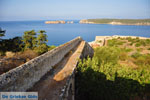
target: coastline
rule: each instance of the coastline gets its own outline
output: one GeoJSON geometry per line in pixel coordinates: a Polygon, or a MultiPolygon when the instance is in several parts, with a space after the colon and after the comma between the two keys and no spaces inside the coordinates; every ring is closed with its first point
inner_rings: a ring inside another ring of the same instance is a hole
{"type": "Polygon", "coordinates": [[[88,19],[82,19],[84,20],[80,20],[79,23],[82,24],[103,24],[116,25],[131,25],[144,26],[150,26],[150,22],[144,22],[142,23],[143,22],[139,22],[133,23],[134,24],[128,23],[128,24],[117,21],[112,21],[105,23],[101,23],[92,21],[88,21],[88,19]]]}
{"type": "Polygon", "coordinates": [[[127,25],[132,26],[130,25],[139,26],[150,26],[150,23],[149,25],[145,25],[135,24],[117,24],[105,23],[93,23],[89,22],[91,23],[79,23],[82,24],[101,24],[114,25],[127,25]]]}

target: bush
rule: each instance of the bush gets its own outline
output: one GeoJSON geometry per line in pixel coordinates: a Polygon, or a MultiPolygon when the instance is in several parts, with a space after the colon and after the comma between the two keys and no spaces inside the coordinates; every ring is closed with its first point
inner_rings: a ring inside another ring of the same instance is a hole
{"type": "Polygon", "coordinates": [[[136,59],[141,56],[143,55],[138,52],[135,53],[130,56],[136,59]]]}
{"type": "Polygon", "coordinates": [[[39,46],[34,48],[34,51],[39,55],[40,55],[48,51],[48,46],[45,44],[43,44],[39,46]]]}
{"type": "Polygon", "coordinates": [[[121,52],[119,56],[119,60],[124,61],[128,58],[128,54],[125,52],[121,52]]]}
{"type": "Polygon", "coordinates": [[[146,65],[146,60],[144,56],[141,56],[137,58],[135,63],[138,65],[146,65]]]}
{"type": "Polygon", "coordinates": [[[142,48],[137,48],[136,50],[139,52],[140,52],[144,49],[142,48]]]}
{"type": "Polygon", "coordinates": [[[140,66],[143,66],[150,65],[150,54],[145,54],[135,53],[132,55],[131,56],[136,59],[134,62],[136,64],[140,66]]]}
{"type": "Polygon", "coordinates": [[[120,51],[130,52],[134,50],[130,48],[124,48],[120,51]]]}
{"type": "Polygon", "coordinates": [[[146,39],[146,44],[150,45],[150,39],[146,39]]]}
{"type": "Polygon", "coordinates": [[[110,39],[112,40],[108,40],[108,46],[115,46],[122,45],[126,42],[125,41],[121,41],[117,39],[110,39]]]}
{"type": "Polygon", "coordinates": [[[98,59],[99,63],[106,63],[111,62],[115,64],[115,62],[116,64],[119,58],[120,49],[116,47],[99,47],[101,48],[96,48],[95,51],[94,57],[98,59]]]}
{"type": "Polygon", "coordinates": [[[136,47],[140,47],[142,45],[140,43],[136,43],[135,45],[136,47]]]}
{"type": "Polygon", "coordinates": [[[48,47],[48,51],[49,51],[53,49],[57,47],[54,45],[53,45],[48,47]]]}
{"type": "Polygon", "coordinates": [[[143,86],[143,84],[150,83],[150,79],[147,77],[150,77],[150,73],[147,69],[143,70],[144,69],[135,70],[128,68],[123,67],[119,68],[116,64],[115,66],[109,63],[95,67],[93,67],[94,65],[89,62],[93,62],[93,59],[92,61],[84,60],[82,64],[80,62],[80,64],[77,71],[76,80],[76,87],[78,90],[78,95],[77,93],[78,99],[76,100],[87,100],[85,99],[92,100],[101,100],[99,99],[106,100],[128,100],[137,96],[142,96],[143,93],[150,89],[150,87],[146,85],[143,86]]]}

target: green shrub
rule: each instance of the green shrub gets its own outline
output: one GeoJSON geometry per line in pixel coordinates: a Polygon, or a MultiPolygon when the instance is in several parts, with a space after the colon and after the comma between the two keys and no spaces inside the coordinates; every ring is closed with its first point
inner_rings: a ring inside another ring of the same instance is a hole
{"type": "Polygon", "coordinates": [[[134,50],[130,48],[125,48],[121,51],[130,52],[134,50]]]}
{"type": "Polygon", "coordinates": [[[141,56],[137,58],[135,63],[138,65],[145,65],[146,64],[146,60],[144,56],[141,56]]]}
{"type": "Polygon", "coordinates": [[[140,47],[142,45],[140,43],[136,43],[135,45],[136,47],[140,47]]]}
{"type": "Polygon", "coordinates": [[[150,54],[145,54],[135,53],[132,55],[131,56],[136,59],[136,60],[133,62],[139,66],[143,66],[150,65],[150,54]]]}
{"type": "Polygon", "coordinates": [[[48,51],[49,51],[53,49],[57,47],[54,45],[53,45],[48,47],[48,51]]]}
{"type": "Polygon", "coordinates": [[[128,45],[132,45],[131,46],[135,43],[131,43],[128,45]]]}
{"type": "Polygon", "coordinates": [[[132,41],[132,38],[130,37],[125,38],[130,42],[132,41]]]}
{"type": "Polygon", "coordinates": [[[96,57],[98,59],[99,63],[107,63],[108,62],[117,63],[117,62],[119,58],[120,49],[116,47],[102,47],[95,49],[95,51],[94,57],[96,57]]]}
{"type": "MultiPolygon", "coordinates": [[[[150,69],[149,71],[150,66],[144,67],[145,68],[134,69],[127,67],[122,67],[116,63],[116,64],[111,63],[113,62],[108,62],[106,58],[105,57],[107,56],[97,56],[100,52],[95,52],[95,54],[93,58],[91,59],[89,58],[86,60],[80,61],[77,68],[76,79],[76,85],[75,83],[76,90],[79,90],[76,93],[77,97],[75,98],[78,100],[130,100],[131,98],[133,99],[138,96],[141,98],[145,97],[145,95],[142,95],[150,92],[150,69]],[[107,62],[108,63],[100,64],[96,64],[98,63],[100,58],[99,57],[105,61],[103,62],[107,62]]],[[[141,64],[144,61],[143,58],[138,58],[141,64]]],[[[106,48],[104,49],[99,48],[101,52],[102,53],[104,52],[106,48]]],[[[107,55],[105,52],[104,55],[107,55]]]]}
{"type": "Polygon", "coordinates": [[[138,52],[135,53],[130,56],[136,59],[141,56],[143,55],[138,52]]]}
{"type": "Polygon", "coordinates": [[[125,52],[121,52],[119,58],[119,60],[124,61],[128,58],[128,54],[125,52]]]}
{"type": "Polygon", "coordinates": [[[38,52],[38,55],[40,55],[48,51],[48,46],[45,44],[43,44],[39,46],[34,48],[34,50],[37,54],[38,52]]]}
{"type": "Polygon", "coordinates": [[[140,42],[142,46],[146,46],[147,44],[146,45],[146,40],[141,40],[140,42]]]}
{"type": "Polygon", "coordinates": [[[126,42],[125,41],[121,41],[116,39],[111,39],[113,40],[108,40],[108,46],[115,46],[122,45],[126,42]]]}
{"type": "Polygon", "coordinates": [[[150,45],[150,39],[146,39],[146,44],[149,45],[150,45]]]}
{"type": "Polygon", "coordinates": [[[136,50],[139,52],[140,52],[144,49],[142,48],[137,48],[136,50]]]}

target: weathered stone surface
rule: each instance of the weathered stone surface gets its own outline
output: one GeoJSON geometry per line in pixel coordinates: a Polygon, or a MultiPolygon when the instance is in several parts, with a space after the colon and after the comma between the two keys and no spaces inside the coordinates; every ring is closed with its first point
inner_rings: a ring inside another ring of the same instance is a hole
{"type": "Polygon", "coordinates": [[[60,95],[60,99],[63,100],[74,100],[74,97],[75,93],[74,95],[75,89],[75,75],[76,69],[74,68],[76,68],[78,64],[78,60],[79,58],[82,59],[88,57],[88,56],[91,57],[93,56],[94,52],[93,48],[86,42],[84,41],[83,40],[80,46],[81,47],[79,47],[77,52],[78,52],[76,55],[76,59],[74,59],[74,63],[71,67],[74,69],[71,71],[71,73],[68,79],[67,80],[66,84],[62,90],[62,93],[60,95]]]}
{"type": "Polygon", "coordinates": [[[79,37],[66,43],[40,56],[35,58],[24,64],[9,71],[8,72],[1,75],[0,76],[0,91],[25,91],[31,87],[38,81],[39,81],[42,76],[45,75],[48,71],[52,69],[54,65],[55,65],[62,60],[67,53],[72,49],[78,45],[82,40],[83,39],[79,37]]]}

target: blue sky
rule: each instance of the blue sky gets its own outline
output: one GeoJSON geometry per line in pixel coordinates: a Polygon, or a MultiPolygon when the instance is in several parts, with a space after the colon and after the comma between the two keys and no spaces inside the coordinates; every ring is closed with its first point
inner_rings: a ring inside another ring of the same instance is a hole
{"type": "Polygon", "coordinates": [[[134,18],[138,19],[145,18],[150,18],[150,0],[0,0],[0,20],[48,20],[53,19],[51,20],[58,19],[78,19],[97,18],[123,18],[130,19],[134,18]]]}

